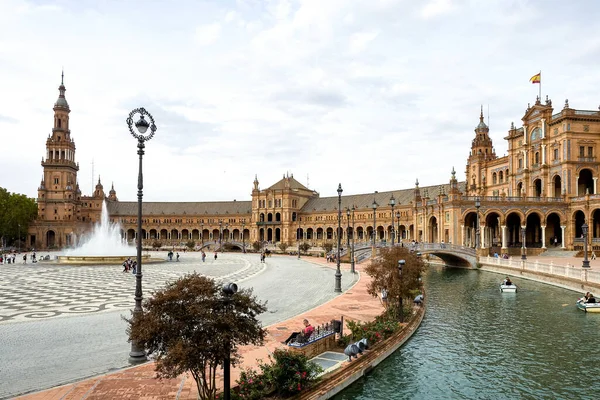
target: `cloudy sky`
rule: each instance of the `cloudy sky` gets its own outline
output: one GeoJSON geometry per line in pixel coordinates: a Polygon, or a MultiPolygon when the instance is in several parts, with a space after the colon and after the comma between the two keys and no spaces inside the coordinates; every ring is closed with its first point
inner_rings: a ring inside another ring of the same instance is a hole
{"type": "Polygon", "coordinates": [[[529,102],[534,103],[539,87],[528,82],[531,76],[542,70],[542,97],[549,95],[558,110],[568,98],[572,108],[597,110],[600,100],[600,4],[595,0],[566,1],[562,0],[322,0],[100,1],[92,0],[46,1],[0,0],[0,187],[34,197],[42,175],[40,163],[51,127],[62,67],[65,72],[66,96],[71,108],[71,132],[76,144],[80,188],[89,195],[99,174],[107,191],[113,181],[120,200],[136,200],[137,170],[136,140],[129,135],[125,120],[132,108],[145,107],[154,117],[159,128],[144,156],[144,200],[153,201],[249,200],[255,173],[264,189],[277,181],[287,172],[325,197],[334,195],[340,181],[347,195],[413,187],[416,178],[424,186],[448,182],[453,165],[461,181],[482,103],[498,155],[506,154],[504,138],[512,120],[518,125],[529,102]]]}

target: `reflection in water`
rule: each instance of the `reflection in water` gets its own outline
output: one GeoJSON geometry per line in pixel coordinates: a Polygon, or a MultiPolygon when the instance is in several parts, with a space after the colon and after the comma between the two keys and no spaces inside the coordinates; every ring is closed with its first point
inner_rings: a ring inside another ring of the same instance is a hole
{"type": "Polygon", "coordinates": [[[499,289],[502,275],[473,270],[429,268],[424,277],[428,304],[426,315],[421,326],[411,340],[368,375],[334,398],[338,399],[450,399],[554,398],[571,399],[590,398],[600,395],[599,367],[600,347],[597,342],[600,323],[600,315],[586,314],[576,309],[575,302],[580,293],[517,278],[512,280],[519,286],[519,293],[501,293],[499,289]]]}

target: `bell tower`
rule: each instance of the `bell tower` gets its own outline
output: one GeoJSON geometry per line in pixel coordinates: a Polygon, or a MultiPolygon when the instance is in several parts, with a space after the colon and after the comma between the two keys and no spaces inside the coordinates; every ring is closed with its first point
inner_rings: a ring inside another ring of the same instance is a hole
{"type": "Polygon", "coordinates": [[[69,122],[70,109],[65,96],[64,71],[61,76],[61,83],[59,87],[59,96],[54,105],[54,123],[52,131],[46,141],[46,157],[42,158],[43,178],[38,191],[38,219],[49,220],[74,221],[79,193],[77,186],[77,174],[79,167],[75,160],[75,144],[70,135],[69,122]]]}
{"type": "Polygon", "coordinates": [[[480,119],[479,123],[475,129],[475,137],[472,141],[472,147],[468,159],[466,170],[466,175],[467,183],[466,187],[467,195],[473,196],[476,195],[484,195],[486,187],[485,174],[488,162],[497,158],[493,147],[492,140],[489,135],[489,128],[484,121],[483,110],[481,106],[480,119]]]}

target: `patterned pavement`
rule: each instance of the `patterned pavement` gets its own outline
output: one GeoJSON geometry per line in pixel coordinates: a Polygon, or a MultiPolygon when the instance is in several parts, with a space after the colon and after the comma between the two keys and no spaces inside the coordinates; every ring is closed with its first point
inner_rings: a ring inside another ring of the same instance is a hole
{"type": "MultiPolygon", "coordinates": [[[[131,308],[135,287],[135,276],[130,273],[124,273],[121,266],[78,266],[45,264],[41,262],[36,264],[6,264],[0,266],[0,323],[39,319],[78,314],[83,314],[131,308]]],[[[251,262],[247,259],[233,255],[228,255],[216,261],[209,257],[204,264],[196,254],[183,254],[180,262],[169,262],[143,265],[143,290],[145,294],[164,286],[166,282],[174,280],[186,273],[195,272],[219,280],[231,280],[237,282],[242,282],[252,276],[258,274],[266,268],[265,264],[251,262]]]]}
{"type": "MultiPolygon", "coordinates": [[[[98,375],[128,366],[129,344],[125,333],[126,325],[121,316],[128,316],[134,304],[135,277],[130,273],[122,273],[122,266],[63,266],[38,264],[0,265],[0,370],[0,399],[11,398],[17,395],[44,389],[98,375]]],[[[270,257],[264,265],[255,254],[220,254],[216,262],[210,256],[204,264],[196,253],[181,253],[181,262],[169,262],[143,265],[143,287],[144,297],[167,282],[193,271],[212,277],[222,282],[229,281],[235,282],[242,288],[252,288],[258,299],[267,302],[268,311],[258,317],[264,326],[274,324],[312,309],[340,295],[333,291],[334,271],[330,266],[318,265],[291,257],[270,257]]],[[[344,273],[341,289],[346,290],[356,282],[357,277],[344,273]]]]}

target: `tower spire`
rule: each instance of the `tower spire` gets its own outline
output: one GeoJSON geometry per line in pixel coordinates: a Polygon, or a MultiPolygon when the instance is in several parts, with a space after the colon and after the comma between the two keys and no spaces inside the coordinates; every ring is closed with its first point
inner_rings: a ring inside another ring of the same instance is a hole
{"type": "Polygon", "coordinates": [[[483,122],[484,120],[483,111],[483,107],[481,104],[480,118],[480,122],[483,122]]]}

